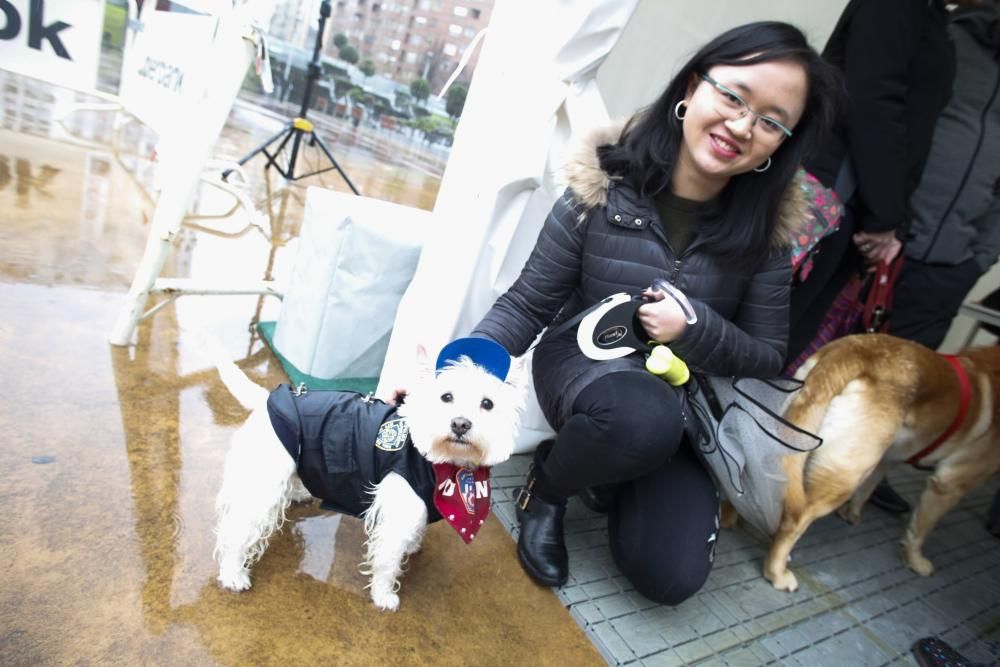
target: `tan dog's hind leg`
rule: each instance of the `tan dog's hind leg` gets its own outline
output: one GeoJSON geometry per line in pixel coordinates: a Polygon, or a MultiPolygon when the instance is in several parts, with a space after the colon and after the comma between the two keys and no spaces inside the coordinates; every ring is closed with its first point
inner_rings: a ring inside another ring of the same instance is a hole
{"type": "Polygon", "coordinates": [[[906,532],[901,542],[903,560],[909,567],[922,576],[930,576],[934,571],[933,563],[921,553],[926,538],[944,514],[953,508],[964,495],[991,477],[997,470],[996,466],[983,467],[981,461],[970,460],[947,466],[935,472],[929,480],[924,490],[919,503],[912,515],[906,532]]]}
{"type": "Polygon", "coordinates": [[[795,591],[798,585],[797,579],[787,568],[788,557],[796,543],[815,520],[832,512],[845,503],[862,481],[870,476],[893,440],[902,418],[900,411],[874,400],[866,381],[856,380],[849,383],[840,394],[831,401],[819,430],[824,444],[809,455],[788,456],[783,461],[788,480],[781,524],[773,539],[764,567],[764,575],[778,590],[795,591]]]}
{"type": "Polygon", "coordinates": [[[854,493],[848,502],[839,508],[838,515],[843,519],[853,525],[860,523],[862,509],[869,499],[874,490],[885,476],[887,470],[891,465],[883,460],[862,483],[854,493]]]}
{"type": "Polygon", "coordinates": [[[787,564],[792,548],[816,517],[811,515],[799,513],[792,514],[786,502],[785,509],[780,526],[774,537],[768,554],[765,559],[763,574],[772,584],[776,589],[792,592],[798,589],[798,581],[794,574],[788,569],[787,564]]]}
{"type": "Polygon", "coordinates": [[[798,586],[797,577],[786,568],[789,556],[796,543],[814,521],[834,511],[849,499],[853,486],[841,471],[833,470],[809,471],[807,484],[808,488],[803,504],[799,507],[791,507],[786,498],[786,502],[781,524],[773,539],[770,550],[765,562],[764,576],[779,590],[796,591],[798,586]]]}

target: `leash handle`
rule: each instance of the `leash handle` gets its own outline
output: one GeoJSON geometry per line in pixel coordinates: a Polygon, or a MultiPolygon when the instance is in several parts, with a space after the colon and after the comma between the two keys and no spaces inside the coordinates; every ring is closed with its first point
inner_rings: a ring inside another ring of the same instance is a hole
{"type": "Polygon", "coordinates": [[[663,278],[659,278],[653,281],[650,291],[659,291],[672,298],[680,307],[685,317],[687,324],[694,324],[698,321],[696,312],[684,293],[663,278]]]}

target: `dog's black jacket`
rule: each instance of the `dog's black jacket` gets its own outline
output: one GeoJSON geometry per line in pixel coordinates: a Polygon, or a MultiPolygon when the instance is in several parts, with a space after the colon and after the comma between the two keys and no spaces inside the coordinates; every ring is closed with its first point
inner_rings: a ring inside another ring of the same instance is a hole
{"type": "Polygon", "coordinates": [[[379,482],[390,472],[395,472],[404,478],[425,503],[429,523],[442,518],[433,503],[435,475],[431,464],[419,454],[409,437],[388,439],[388,448],[376,447],[380,427],[385,435],[401,425],[391,423],[398,419],[395,407],[377,399],[367,399],[361,394],[344,391],[309,391],[297,395],[289,385],[283,383],[269,395],[267,407],[272,426],[287,451],[296,462],[299,477],[312,495],[323,500],[323,507],[356,516],[361,515],[372,502],[371,487],[379,482]]]}

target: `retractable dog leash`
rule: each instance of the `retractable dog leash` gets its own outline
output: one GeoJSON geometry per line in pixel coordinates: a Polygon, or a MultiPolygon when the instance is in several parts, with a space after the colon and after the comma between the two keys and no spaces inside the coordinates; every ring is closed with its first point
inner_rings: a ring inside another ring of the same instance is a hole
{"type": "MultiPolygon", "coordinates": [[[[621,292],[607,297],[596,304],[557,326],[542,340],[531,346],[528,351],[541,344],[553,339],[577,325],[576,340],[581,350],[588,358],[601,361],[620,358],[636,352],[646,354],[646,369],[674,386],[684,385],[690,378],[690,372],[686,364],[666,346],[650,340],[637,315],[638,308],[650,301],[641,293],[633,294],[621,292]]],[[[664,279],[656,279],[647,291],[659,292],[675,301],[681,309],[688,324],[697,323],[697,315],[687,297],[678,289],[664,279]]]]}

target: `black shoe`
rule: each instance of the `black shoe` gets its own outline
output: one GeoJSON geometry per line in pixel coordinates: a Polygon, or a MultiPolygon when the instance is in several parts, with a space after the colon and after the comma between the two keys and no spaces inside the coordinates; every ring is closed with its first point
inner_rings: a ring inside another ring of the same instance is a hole
{"type": "Polygon", "coordinates": [[[578,495],[581,501],[587,508],[596,513],[605,514],[609,512],[613,507],[617,496],[617,486],[612,484],[607,484],[584,488],[578,495]]]}
{"type": "Polygon", "coordinates": [[[956,651],[949,645],[941,640],[934,637],[928,637],[919,640],[913,645],[912,651],[917,662],[921,667],[976,667],[983,663],[973,663],[956,651]]]}
{"type": "Polygon", "coordinates": [[[910,511],[911,507],[909,503],[892,488],[887,479],[883,479],[875,489],[870,497],[869,501],[876,506],[888,512],[895,514],[904,514],[910,511]]]}
{"type": "Polygon", "coordinates": [[[995,537],[1000,538],[1000,489],[995,494],[986,524],[987,530],[995,537]]]}
{"type": "Polygon", "coordinates": [[[536,481],[535,477],[529,473],[528,486],[518,490],[516,495],[517,515],[520,525],[517,553],[521,565],[533,580],[544,586],[559,587],[565,584],[568,578],[568,553],[565,545],[563,523],[566,507],[565,502],[547,502],[538,496],[538,492],[533,492],[536,481]]]}

